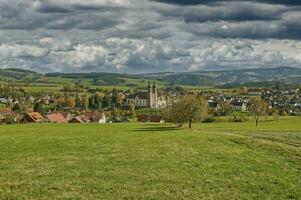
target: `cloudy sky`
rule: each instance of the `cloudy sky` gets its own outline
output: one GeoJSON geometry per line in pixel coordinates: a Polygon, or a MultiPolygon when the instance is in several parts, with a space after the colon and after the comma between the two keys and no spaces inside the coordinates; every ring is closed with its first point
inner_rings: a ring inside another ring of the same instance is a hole
{"type": "Polygon", "coordinates": [[[267,0],[249,1],[239,0],[235,1],[203,0],[0,0],[0,68],[7,68],[14,67],[45,72],[90,72],[99,71],[127,73],[140,73],[166,71],[191,71],[284,66],[301,67],[301,0],[267,0]]]}

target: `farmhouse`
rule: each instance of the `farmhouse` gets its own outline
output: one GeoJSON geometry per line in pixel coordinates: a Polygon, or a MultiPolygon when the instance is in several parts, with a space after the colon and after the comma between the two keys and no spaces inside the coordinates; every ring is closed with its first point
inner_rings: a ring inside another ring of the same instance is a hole
{"type": "Polygon", "coordinates": [[[55,113],[47,115],[47,120],[48,118],[49,122],[54,123],[66,123],[68,122],[66,118],[60,113],[55,113]]]}
{"type": "Polygon", "coordinates": [[[102,113],[98,121],[98,123],[102,124],[106,123],[106,115],[103,113],[102,113]]]}
{"type": "Polygon", "coordinates": [[[40,113],[36,112],[31,112],[33,113],[27,113],[21,120],[22,123],[38,123],[42,122],[44,118],[43,117],[40,113]]]}
{"type": "Polygon", "coordinates": [[[234,101],[230,103],[230,104],[235,111],[240,111],[245,112],[247,109],[247,104],[245,102],[239,101],[234,101]]]}
{"type": "Polygon", "coordinates": [[[1,108],[0,110],[0,114],[8,114],[12,113],[12,109],[10,108],[1,108]]]}
{"type": "Polygon", "coordinates": [[[68,122],[70,123],[77,123],[84,124],[85,122],[79,117],[75,117],[68,122]]]}
{"type": "Polygon", "coordinates": [[[218,105],[219,106],[217,101],[212,100],[208,100],[208,104],[209,108],[216,110],[218,109],[218,105]]]}
{"type": "Polygon", "coordinates": [[[57,112],[60,113],[62,116],[63,114],[63,116],[67,121],[71,121],[69,120],[73,119],[74,116],[68,112],[57,112]]]}
{"type": "Polygon", "coordinates": [[[88,121],[95,123],[102,123],[100,124],[106,123],[106,118],[105,113],[93,112],[86,112],[88,113],[84,113],[86,114],[84,115],[88,121]]]}

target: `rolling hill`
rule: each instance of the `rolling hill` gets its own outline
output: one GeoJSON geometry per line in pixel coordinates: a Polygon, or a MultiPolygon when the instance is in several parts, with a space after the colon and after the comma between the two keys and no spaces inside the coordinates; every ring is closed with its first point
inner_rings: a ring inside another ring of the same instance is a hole
{"type": "Polygon", "coordinates": [[[278,67],[276,68],[265,68],[247,69],[235,70],[213,71],[202,71],[179,73],[164,73],[146,74],[143,76],[150,78],[161,80],[165,80],[170,83],[180,85],[184,84],[187,85],[193,85],[210,86],[215,85],[236,84],[241,85],[239,84],[262,82],[272,82],[295,83],[301,83],[301,69],[289,67],[278,67]]]}
{"type": "Polygon", "coordinates": [[[42,83],[63,84],[75,82],[80,80],[95,86],[137,86],[148,83],[146,81],[158,81],[162,85],[176,85],[199,86],[212,86],[233,85],[254,84],[279,82],[283,83],[292,84],[301,83],[301,69],[289,67],[279,67],[275,68],[264,68],[246,69],[234,70],[212,71],[179,72],[167,72],[147,74],[129,74],[107,73],[56,73],[42,74],[31,71],[19,69],[0,69],[0,80],[5,81],[10,80],[18,82],[35,83],[42,83]]]}

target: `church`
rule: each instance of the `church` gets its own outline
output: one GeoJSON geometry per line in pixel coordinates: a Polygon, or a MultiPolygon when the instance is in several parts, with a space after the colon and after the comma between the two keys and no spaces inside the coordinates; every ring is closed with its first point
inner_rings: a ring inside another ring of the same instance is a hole
{"type": "Polygon", "coordinates": [[[160,108],[164,106],[164,103],[160,102],[158,96],[157,89],[155,81],[152,86],[150,82],[149,81],[147,92],[141,92],[134,94],[129,95],[126,99],[126,105],[128,105],[131,103],[136,104],[134,105],[138,108],[160,108]]]}

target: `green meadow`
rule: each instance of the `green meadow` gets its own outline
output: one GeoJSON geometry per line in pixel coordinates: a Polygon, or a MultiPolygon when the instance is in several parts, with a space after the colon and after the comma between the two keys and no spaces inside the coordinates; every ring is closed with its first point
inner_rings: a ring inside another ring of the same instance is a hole
{"type": "Polygon", "coordinates": [[[157,124],[117,124],[97,125],[67,124],[63,125],[47,124],[5,125],[0,127],[0,199],[301,199],[301,117],[289,117],[264,121],[256,128],[253,121],[238,123],[223,122],[208,124],[194,124],[192,129],[184,128],[178,129],[171,125],[157,124]]]}

